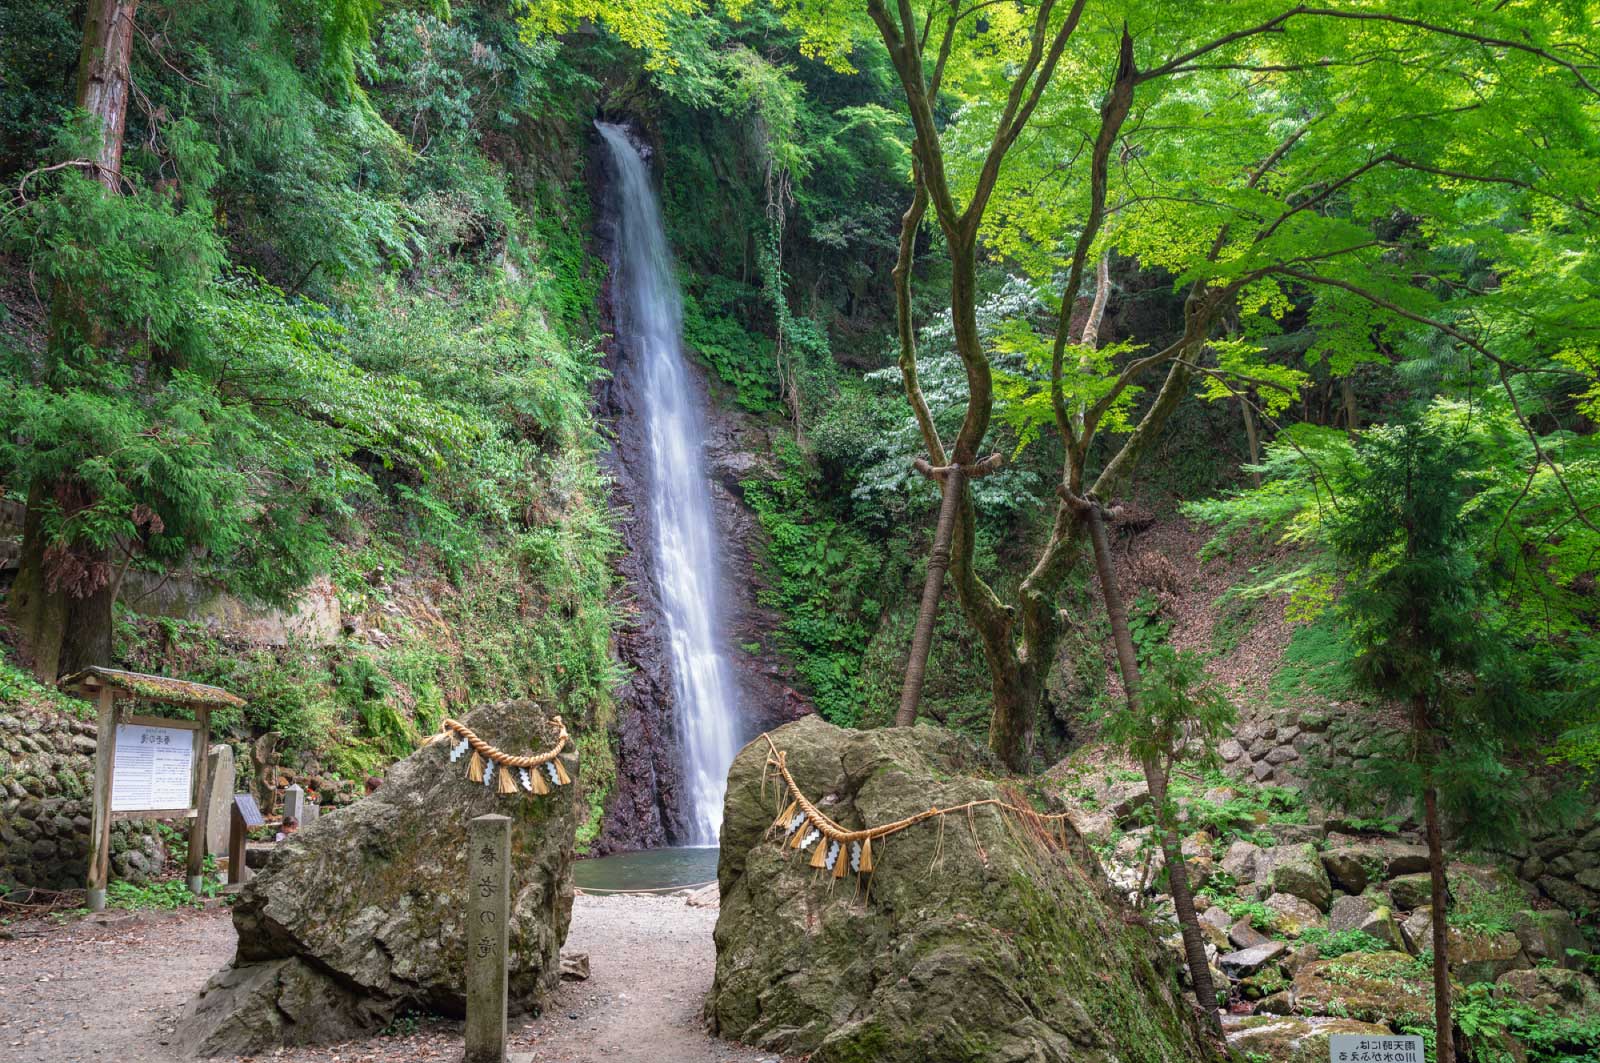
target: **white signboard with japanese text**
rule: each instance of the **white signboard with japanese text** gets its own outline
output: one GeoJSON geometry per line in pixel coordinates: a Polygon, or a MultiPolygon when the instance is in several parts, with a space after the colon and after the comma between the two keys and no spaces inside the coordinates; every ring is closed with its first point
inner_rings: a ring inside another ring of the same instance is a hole
{"type": "Polygon", "coordinates": [[[112,811],[188,810],[192,805],[195,730],[119,723],[116,728],[115,751],[112,778],[112,811]]]}
{"type": "Polygon", "coordinates": [[[1329,1037],[1330,1063],[1425,1063],[1424,1039],[1419,1036],[1395,1035],[1336,1034],[1329,1037]]]}

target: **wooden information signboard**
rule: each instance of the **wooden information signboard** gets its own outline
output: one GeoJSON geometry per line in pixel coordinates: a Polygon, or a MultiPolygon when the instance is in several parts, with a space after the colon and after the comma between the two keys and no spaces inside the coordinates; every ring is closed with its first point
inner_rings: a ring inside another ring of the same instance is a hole
{"type": "Polygon", "coordinates": [[[61,681],[61,686],[95,700],[98,706],[96,749],[89,862],[86,880],[88,908],[97,911],[104,907],[109,870],[111,821],[120,818],[189,818],[190,824],[187,875],[190,892],[201,893],[206,828],[205,795],[210,710],[218,706],[243,706],[244,700],[213,686],[93,666],[61,681]],[[122,705],[131,699],[184,706],[193,710],[194,720],[132,715],[122,705]]]}
{"type": "Polygon", "coordinates": [[[181,726],[185,721],[163,721],[161,727],[119,722],[116,729],[111,807],[113,813],[186,810],[197,804],[191,793],[194,770],[194,728],[181,726]]]}

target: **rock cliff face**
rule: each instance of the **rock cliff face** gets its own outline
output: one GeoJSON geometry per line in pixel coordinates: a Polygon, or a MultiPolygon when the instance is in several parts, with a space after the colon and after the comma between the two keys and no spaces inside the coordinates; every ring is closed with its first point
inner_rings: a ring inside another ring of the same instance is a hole
{"type": "MultiPolygon", "coordinates": [[[[250,1055],[276,1045],[324,1042],[371,1033],[407,1007],[462,1014],[466,936],[468,822],[491,811],[512,817],[512,878],[509,997],[513,1011],[534,1009],[558,981],[559,951],[570,921],[573,890],[571,876],[577,816],[575,786],[558,786],[550,795],[504,795],[466,778],[466,761],[449,764],[449,743],[434,743],[394,766],[376,794],[323,817],[274,851],[267,868],[246,886],[232,912],[239,945],[232,965],[215,975],[186,1010],[177,1040],[195,1055],[250,1055]]],[[[491,743],[511,752],[546,749],[556,733],[533,702],[510,702],[476,709],[463,721],[491,743]]],[[[567,771],[577,780],[577,757],[570,750],[564,755],[567,771]]]]}
{"type": "MultiPolygon", "coordinates": [[[[682,808],[682,764],[670,654],[655,576],[655,529],[649,502],[650,459],[642,376],[636,357],[613,340],[607,343],[603,364],[610,376],[596,387],[595,405],[613,441],[604,463],[613,480],[612,504],[619,513],[624,552],[616,564],[629,606],[617,639],[617,655],[630,670],[630,679],[616,692],[617,712],[614,739],[618,775],[594,849],[599,854],[675,844],[687,840],[688,829],[682,808]]],[[[706,456],[722,552],[725,656],[736,672],[747,736],[812,710],[792,688],[792,669],[769,647],[777,621],[760,603],[753,550],[762,529],[741,498],[739,483],[765,459],[769,446],[762,428],[752,419],[722,408],[707,394],[708,447],[706,456]],[[760,643],[763,651],[753,654],[740,647],[760,643]]],[[[615,219],[607,193],[608,163],[605,151],[591,151],[591,192],[597,205],[594,240],[597,255],[613,262],[615,219]]],[[[614,302],[609,279],[602,289],[600,308],[602,330],[613,334],[614,302]]],[[[706,376],[694,365],[696,380],[707,395],[706,376]]]]}
{"type": "Polygon", "coordinates": [[[738,677],[744,715],[751,735],[796,720],[815,711],[807,698],[795,688],[798,681],[791,662],[775,648],[774,636],[784,619],[780,613],[762,604],[760,597],[767,585],[760,575],[759,557],[764,533],[756,516],[744,501],[744,481],[777,475],[771,463],[775,432],[788,432],[787,427],[775,426],[715,399],[719,387],[707,380],[708,406],[707,471],[711,478],[713,504],[723,550],[725,606],[724,615],[728,620],[729,659],[738,677]]]}
{"type": "MultiPolygon", "coordinates": [[[[834,883],[765,836],[782,800],[766,775],[767,746],[759,741],[742,750],[729,777],[719,877],[722,904],[716,931],[717,969],[706,1012],[716,1033],[773,1051],[809,1053],[815,1062],[942,1060],[1167,1061],[1220,1059],[1186,1002],[1176,996],[1173,960],[1108,889],[1093,857],[1069,826],[1067,847],[1033,836],[1023,823],[991,807],[910,828],[876,846],[869,896],[859,896],[853,876],[834,883]]],[[[882,824],[928,808],[1009,795],[986,752],[947,731],[929,726],[857,732],[837,728],[813,716],[773,732],[799,785],[831,817],[849,826],[882,824]]]]}

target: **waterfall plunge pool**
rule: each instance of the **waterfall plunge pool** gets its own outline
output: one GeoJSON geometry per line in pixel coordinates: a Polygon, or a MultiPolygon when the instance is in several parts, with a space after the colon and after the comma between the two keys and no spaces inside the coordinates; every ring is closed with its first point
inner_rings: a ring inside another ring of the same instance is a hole
{"type": "Polygon", "coordinates": [[[614,854],[604,857],[577,860],[574,865],[574,881],[578,889],[596,891],[665,889],[705,883],[716,879],[719,848],[711,846],[654,849],[614,854]]]}

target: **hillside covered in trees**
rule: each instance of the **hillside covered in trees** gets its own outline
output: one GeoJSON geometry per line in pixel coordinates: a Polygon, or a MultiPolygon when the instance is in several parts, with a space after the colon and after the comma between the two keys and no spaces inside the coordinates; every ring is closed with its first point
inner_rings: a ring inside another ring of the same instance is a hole
{"type": "MultiPolygon", "coordinates": [[[[277,770],[340,803],[474,704],[527,697],[563,715],[582,758],[580,851],[685,841],[677,767],[684,704],[672,703],[644,547],[651,504],[629,468],[640,446],[618,274],[615,190],[596,120],[626,131],[652,172],[680,298],[680,335],[706,406],[706,465],[730,620],[720,634],[744,693],[740,743],[799,713],[857,730],[930,723],[975,741],[1028,791],[1064,803],[1125,901],[1171,934],[1179,979],[1202,1013],[1315,997],[1300,973],[1343,956],[1369,982],[1410,986],[1427,1008],[1341,1016],[1425,1034],[1437,1060],[1600,1058],[1600,989],[1561,983],[1582,1005],[1541,1018],[1492,989],[1506,973],[1455,941],[1517,934],[1521,913],[1560,912],[1560,947],[1512,949],[1533,968],[1597,972],[1600,850],[1593,777],[1600,751],[1600,7],[1591,1],[1403,0],[1291,5],[1263,0],[980,3],[400,0],[10,0],[0,14],[0,524],[5,602],[0,711],[17,720],[91,717],[55,681],[94,664],[213,683],[246,699],[213,723],[244,764],[276,732],[277,770]],[[1281,952],[1246,971],[1226,957],[1277,943],[1281,952]],[[1369,906],[1337,926],[1341,900],[1369,906]]],[[[6,822],[29,802],[83,796],[18,749],[6,822]]],[[[0,835],[0,878],[26,887],[27,844],[0,835]]]]}

